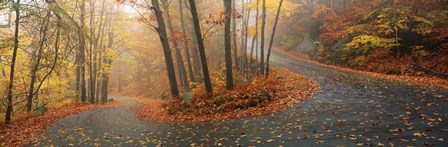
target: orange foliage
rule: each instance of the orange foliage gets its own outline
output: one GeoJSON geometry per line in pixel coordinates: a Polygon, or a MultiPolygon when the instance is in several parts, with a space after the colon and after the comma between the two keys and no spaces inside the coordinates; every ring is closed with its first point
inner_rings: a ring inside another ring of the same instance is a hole
{"type": "Polygon", "coordinates": [[[174,100],[169,100],[164,102],[161,100],[156,100],[143,106],[138,110],[137,115],[139,118],[147,120],[170,121],[207,121],[221,119],[225,119],[261,115],[279,111],[290,107],[294,104],[302,100],[311,96],[318,89],[318,85],[305,77],[282,69],[274,68],[274,72],[268,78],[260,77],[251,82],[243,82],[236,84],[235,89],[230,91],[226,90],[224,85],[215,85],[216,92],[213,97],[208,98],[205,91],[202,87],[194,90],[194,98],[189,102],[181,102],[174,100]]]}

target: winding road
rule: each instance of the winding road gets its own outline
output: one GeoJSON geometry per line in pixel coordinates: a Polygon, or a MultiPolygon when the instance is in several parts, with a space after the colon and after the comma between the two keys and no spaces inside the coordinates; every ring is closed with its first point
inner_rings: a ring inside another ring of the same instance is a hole
{"type": "Polygon", "coordinates": [[[248,146],[252,145],[259,146],[397,146],[448,146],[448,90],[418,85],[413,85],[398,81],[393,81],[371,77],[364,75],[346,72],[301,61],[281,55],[274,51],[271,59],[272,65],[282,67],[307,76],[316,81],[321,85],[322,90],[309,99],[302,102],[289,109],[269,115],[254,117],[198,123],[174,123],[141,121],[133,114],[140,102],[122,97],[114,97],[115,100],[123,101],[122,105],[98,109],[67,117],[60,120],[40,136],[40,140],[28,146],[43,146],[47,145],[66,146],[186,146],[194,145],[213,146],[248,146]]]}

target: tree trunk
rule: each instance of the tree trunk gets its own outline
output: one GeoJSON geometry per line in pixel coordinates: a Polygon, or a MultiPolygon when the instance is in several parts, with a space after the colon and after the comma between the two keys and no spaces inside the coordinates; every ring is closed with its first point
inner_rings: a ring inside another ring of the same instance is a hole
{"type": "MultiPolygon", "coordinates": [[[[183,58],[177,41],[174,39],[172,40],[175,49],[176,51],[176,58],[178,65],[179,69],[179,73],[181,80],[183,84],[184,89],[187,90],[189,87],[188,79],[186,75],[186,71],[185,66],[183,62],[183,58]]],[[[169,7],[167,3],[167,1],[164,1],[162,0],[162,4],[165,9],[165,11],[164,9],[166,20],[167,18],[168,26],[169,30],[172,36],[175,34],[169,11],[169,7]]]]}
{"type": "Polygon", "coordinates": [[[255,73],[258,74],[259,72],[259,54],[258,56],[259,52],[259,38],[258,36],[259,32],[258,34],[259,22],[259,1],[261,0],[255,0],[257,1],[256,6],[257,7],[256,12],[256,32],[255,36],[256,41],[255,50],[255,60],[256,64],[255,73]]]}
{"type": "Polygon", "coordinates": [[[235,0],[232,0],[232,24],[233,32],[232,30],[233,35],[232,33],[233,41],[233,61],[234,59],[233,63],[235,64],[235,68],[238,69],[239,69],[238,59],[238,55],[237,40],[236,42],[237,35],[236,30],[237,32],[236,23],[236,16],[233,15],[233,11],[236,11],[236,7],[235,0]]]}
{"type": "Polygon", "coordinates": [[[254,61],[253,57],[254,51],[254,47],[257,51],[259,49],[255,48],[256,44],[255,46],[255,41],[257,40],[258,36],[258,8],[259,0],[256,0],[256,13],[255,24],[256,22],[255,27],[256,27],[255,29],[255,33],[253,37],[251,48],[250,55],[249,68],[252,69],[253,65],[252,65],[254,61]]]}
{"type": "Polygon", "coordinates": [[[265,40],[265,35],[266,19],[266,0],[263,0],[262,9],[262,16],[261,33],[261,40],[260,57],[260,73],[264,74],[265,70],[264,54],[265,40]]]}
{"type": "MultiPolygon", "coordinates": [[[[101,93],[101,100],[102,104],[106,103],[108,98],[108,85],[109,77],[107,71],[105,70],[107,66],[109,69],[112,63],[112,61],[109,56],[104,55],[103,58],[103,68],[104,66],[102,73],[101,93]]],[[[107,48],[112,48],[112,47],[114,40],[114,34],[113,32],[109,32],[108,35],[108,43],[107,48]]]]}
{"type": "MultiPolygon", "coordinates": [[[[97,74],[96,83],[97,83],[95,92],[96,102],[99,103],[100,90],[101,86],[102,82],[101,84],[101,78],[103,78],[99,75],[101,75],[101,72],[97,72],[97,74]]],[[[98,69],[101,69],[102,67],[102,54],[103,53],[99,52],[98,65],[98,69]]]]}
{"type": "Polygon", "coordinates": [[[44,45],[46,41],[46,36],[48,29],[50,18],[50,11],[48,11],[45,17],[45,20],[43,20],[42,25],[40,29],[40,37],[39,44],[36,57],[35,63],[32,69],[31,70],[31,80],[30,82],[28,95],[27,98],[26,109],[29,113],[32,109],[32,107],[34,92],[34,87],[36,79],[36,77],[39,67],[42,56],[43,48],[44,50],[44,45]]]}
{"type": "Polygon", "coordinates": [[[193,24],[195,29],[196,38],[198,43],[199,51],[202,64],[202,66],[204,77],[204,81],[206,89],[206,91],[210,94],[212,94],[213,93],[210,76],[209,77],[209,73],[206,56],[204,43],[203,41],[202,34],[201,30],[200,23],[196,7],[195,2],[194,0],[189,0],[193,20],[193,24]]]}
{"type": "Polygon", "coordinates": [[[95,7],[95,1],[91,0],[90,1],[90,38],[94,41],[90,41],[89,46],[89,60],[88,64],[89,70],[89,102],[92,104],[94,104],[95,96],[95,77],[94,65],[95,60],[93,56],[93,52],[95,39],[95,33],[96,31],[94,29],[94,21],[95,15],[94,17],[95,7]]]}
{"type": "MultiPolygon", "coordinates": [[[[185,40],[184,42],[185,50],[185,54],[187,59],[187,63],[190,79],[192,81],[194,81],[194,72],[192,66],[190,52],[189,45],[189,41],[185,40]]],[[[186,26],[184,18],[182,3],[182,0],[179,0],[179,7],[180,17],[182,33],[186,35],[186,26]]]]}
{"type": "MultiPolygon", "coordinates": [[[[55,55],[52,67],[50,69],[45,76],[41,79],[37,79],[41,81],[36,89],[32,95],[35,95],[36,97],[37,100],[38,98],[38,93],[41,88],[42,85],[48,77],[48,82],[50,82],[49,76],[50,76],[56,67],[58,61],[59,55],[59,51],[61,31],[60,32],[61,26],[61,22],[62,18],[58,13],[54,12],[57,18],[57,28],[55,42],[54,49],[55,47],[55,55]]],[[[47,94],[48,92],[48,85],[47,87],[47,94]]]]}
{"type": "Polygon", "coordinates": [[[280,13],[281,12],[281,8],[283,4],[283,1],[285,0],[280,0],[279,7],[278,5],[277,13],[275,19],[274,26],[273,28],[271,37],[267,56],[266,68],[265,77],[268,77],[269,75],[269,67],[270,69],[269,62],[271,53],[274,37],[275,35],[278,22],[280,13]]]}
{"type": "MultiPolygon", "coordinates": [[[[202,67],[200,64],[200,60],[198,47],[196,38],[195,33],[194,26],[190,26],[193,27],[188,29],[191,31],[191,53],[192,57],[193,69],[195,75],[193,80],[191,81],[197,82],[201,81],[202,73],[201,74],[202,67]]],[[[187,0],[185,2],[185,7],[188,8],[189,6],[189,4],[187,0]]],[[[193,24],[193,19],[191,16],[191,24],[193,24]]]]}
{"type": "Polygon", "coordinates": [[[7,107],[5,117],[5,123],[8,124],[11,122],[11,115],[13,111],[13,105],[12,100],[13,96],[14,80],[15,66],[17,55],[18,46],[19,42],[19,33],[20,13],[20,0],[17,0],[15,3],[13,2],[14,5],[16,5],[15,10],[16,15],[15,24],[14,39],[14,43],[12,59],[10,67],[10,74],[7,97],[7,107]]]}
{"type": "Polygon", "coordinates": [[[230,26],[232,14],[231,8],[232,10],[232,1],[230,0],[226,0],[224,1],[225,5],[225,12],[226,16],[225,27],[225,31],[224,35],[225,41],[225,54],[226,72],[226,87],[228,90],[232,90],[233,88],[233,79],[232,66],[231,47],[231,39],[230,32],[231,26],[230,26]]]}
{"type": "MultiPolygon", "coordinates": [[[[246,16],[244,28],[245,32],[244,42],[245,44],[243,53],[244,61],[244,66],[243,71],[247,72],[246,73],[246,78],[248,78],[249,77],[248,72],[249,74],[248,70],[249,72],[248,68],[249,68],[247,52],[248,36],[248,32],[249,20],[251,12],[251,10],[249,7],[247,10],[247,16],[246,16]]],[[[251,2],[251,0],[248,0],[247,3],[248,4],[252,3],[251,2]]]]}
{"type": "MultiPolygon", "coordinates": [[[[0,77],[6,77],[6,72],[4,68],[2,68],[1,71],[2,76],[0,77]]],[[[2,62],[2,58],[0,56],[0,65],[2,62]]]]}
{"type": "Polygon", "coordinates": [[[80,22],[81,24],[79,32],[78,32],[80,44],[80,81],[81,98],[82,102],[86,102],[87,98],[86,88],[85,71],[85,41],[84,36],[82,32],[82,30],[85,26],[85,1],[83,0],[81,2],[80,8],[81,10],[80,22]]]}
{"type": "Polygon", "coordinates": [[[156,29],[159,34],[159,37],[162,44],[164,53],[166,66],[168,75],[168,78],[170,83],[171,93],[173,97],[178,98],[179,98],[179,91],[177,85],[176,77],[172,57],[169,44],[163,16],[162,12],[160,8],[158,0],[151,0],[152,2],[154,14],[156,15],[156,17],[159,27],[157,28],[156,29]]]}

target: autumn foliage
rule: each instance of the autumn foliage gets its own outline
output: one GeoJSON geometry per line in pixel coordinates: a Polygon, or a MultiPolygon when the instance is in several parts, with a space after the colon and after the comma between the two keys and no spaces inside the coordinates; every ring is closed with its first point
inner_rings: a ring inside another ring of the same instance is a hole
{"type": "Polygon", "coordinates": [[[291,107],[296,103],[308,98],[317,91],[318,85],[314,82],[300,75],[281,69],[275,68],[272,74],[267,78],[259,77],[250,82],[241,82],[235,85],[235,90],[230,91],[226,89],[224,84],[219,84],[215,81],[213,82],[216,90],[212,97],[208,97],[204,89],[200,86],[194,90],[193,99],[189,101],[168,100],[164,101],[160,100],[153,100],[142,106],[137,113],[138,117],[147,120],[170,121],[207,121],[219,119],[225,119],[261,115],[279,111],[291,107]]]}
{"type": "Polygon", "coordinates": [[[283,37],[282,46],[287,46],[288,49],[296,51],[320,62],[347,66],[351,68],[382,73],[400,75],[423,75],[428,73],[415,69],[413,65],[417,65],[429,70],[446,75],[448,72],[447,56],[448,18],[447,1],[435,0],[418,0],[414,1],[402,0],[382,0],[360,1],[355,0],[339,1],[330,1],[304,2],[304,9],[296,10],[298,13],[290,18],[283,28],[290,28],[294,29],[281,30],[283,37]],[[313,42],[312,45],[304,45],[306,42],[313,42]],[[294,41],[288,38],[300,38],[294,41]]]}

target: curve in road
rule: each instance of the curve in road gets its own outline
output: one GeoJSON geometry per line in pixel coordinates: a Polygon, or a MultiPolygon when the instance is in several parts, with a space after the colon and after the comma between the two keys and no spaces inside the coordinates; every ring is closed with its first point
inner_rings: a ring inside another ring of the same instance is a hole
{"type": "Polygon", "coordinates": [[[358,145],[413,146],[433,145],[438,146],[448,146],[448,104],[447,100],[448,90],[439,88],[433,88],[421,85],[413,85],[398,81],[393,81],[371,77],[364,75],[346,72],[285,57],[274,51],[271,60],[273,65],[285,68],[298,73],[303,74],[318,82],[323,89],[311,98],[300,103],[289,109],[269,115],[247,118],[197,123],[175,123],[142,121],[135,117],[134,113],[139,104],[137,101],[120,97],[114,98],[124,103],[119,106],[101,108],[71,116],[62,119],[41,135],[39,141],[32,143],[37,146],[54,144],[60,146],[64,145],[83,146],[152,146],[160,145],[175,146],[205,145],[210,146],[223,145],[227,146],[248,145],[263,146],[276,146],[280,145],[289,146],[354,146],[358,145]]]}

